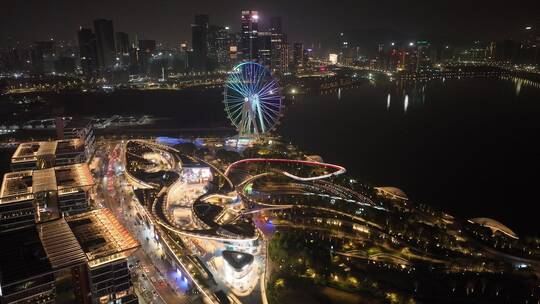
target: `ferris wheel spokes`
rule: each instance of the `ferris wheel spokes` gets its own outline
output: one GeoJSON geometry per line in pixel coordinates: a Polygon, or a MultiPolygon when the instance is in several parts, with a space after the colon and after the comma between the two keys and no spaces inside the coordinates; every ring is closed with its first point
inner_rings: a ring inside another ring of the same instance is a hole
{"type": "Polygon", "coordinates": [[[281,93],[276,81],[265,67],[255,62],[247,62],[239,64],[235,67],[229,76],[225,84],[224,99],[225,109],[232,124],[236,126],[241,135],[258,135],[270,131],[276,126],[281,114],[282,106],[281,93]]]}

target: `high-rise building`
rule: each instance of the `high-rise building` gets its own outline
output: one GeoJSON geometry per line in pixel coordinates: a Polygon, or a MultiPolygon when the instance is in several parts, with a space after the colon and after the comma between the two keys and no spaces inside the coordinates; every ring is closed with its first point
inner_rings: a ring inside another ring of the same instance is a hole
{"type": "Polygon", "coordinates": [[[116,32],[115,35],[116,44],[115,42],[116,52],[116,63],[125,66],[129,65],[129,57],[130,45],[129,36],[127,33],[123,32],[116,32]]]}
{"type": "Polygon", "coordinates": [[[420,40],[415,43],[416,48],[413,52],[412,60],[410,60],[409,71],[413,72],[420,73],[431,67],[431,62],[429,54],[430,50],[430,43],[424,40],[420,40]]]}
{"type": "Polygon", "coordinates": [[[75,71],[75,58],[71,57],[64,56],[60,56],[54,63],[54,70],[56,73],[65,74],[73,74],[75,71]]]}
{"type": "Polygon", "coordinates": [[[212,25],[209,30],[208,43],[208,57],[209,69],[220,68],[228,68],[230,65],[230,53],[231,39],[229,31],[229,27],[225,27],[212,25]]]}
{"type": "Polygon", "coordinates": [[[282,32],[282,28],[281,17],[272,17],[270,26],[271,40],[271,64],[270,64],[272,72],[279,72],[283,73],[288,71],[289,56],[288,47],[287,36],[282,32]]]}
{"type": "Polygon", "coordinates": [[[303,52],[302,61],[302,65],[305,69],[306,68],[310,59],[313,55],[313,49],[311,48],[304,48],[303,52]]]}
{"type": "Polygon", "coordinates": [[[294,69],[298,69],[302,67],[303,66],[304,58],[303,60],[304,54],[304,50],[303,43],[297,42],[293,44],[293,65],[294,69]]]}
{"type": "Polygon", "coordinates": [[[495,44],[495,60],[499,62],[510,63],[510,62],[514,62],[517,57],[518,49],[518,45],[515,41],[511,40],[507,40],[501,41],[495,44]]]}
{"type": "Polygon", "coordinates": [[[86,76],[90,76],[94,75],[97,69],[97,45],[95,36],[91,29],[81,27],[78,32],[78,39],[80,55],[80,62],[83,73],[86,76]]]}
{"type": "Polygon", "coordinates": [[[10,72],[21,72],[26,71],[30,68],[29,63],[31,63],[31,52],[27,50],[16,47],[17,48],[10,48],[0,53],[0,70],[10,72]]]}
{"type": "Polygon", "coordinates": [[[259,16],[257,11],[251,10],[243,10],[241,17],[241,39],[240,50],[242,54],[243,60],[250,61],[257,60],[258,51],[257,48],[257,41],[259,28],[258,24],[259,20],[259,16]]]}
{"type": "Polygon", "coordinates": [[[204,71],[207,69],[208,49],[208,41],[209,19],[208,15],[200,14],[202,15],[196,15],[194,24],[192,24],[192,35],[193,57],[193,61],[191,65],[195,70],[200,71],[204,71]]]}
{"type": "Polygon", "coordinates": [[[31,55],[33,71],[39,74],[54,72],[54,62],[56,59],[55,46],[55,42],[52,40],[45,41],[36,41],[33,46],[31,55]]]}
{"type": "Polygon", "coordinates": [[[149,64],[153,54],[155,53],[156,49],[156,41],[154,40],[139,40],[139,43],[138,47],[139,49],[138,54],[138,58],[139,72],[145,74],[148,72],[149,64]]]}
{"type": "Polygon", "coordinates": [[[271,66],[272,58],[271,54],[272,46],[272,32],[261,31],[258,33],[257,42],[257,54],[258,62],[263,65],[269,67],[271,66]]]}
{"type": "Polygon", "coordinates": [[[104,72],[107,69],[111,67],[115,64],[116,53],[114,36],[113,23],[111,20],[102,19],[94,20],[94,29],[96,38],[97,46],[97,51],[98,65],[100,72],[104,72]]]}
{"type": "Polygon", "coordinates": [[[229,54],[230,60],[232,64],[236,64],[238,61],[242,59],[241,56],[240,48],[241,42],[241,33],[231,33],[229,36],[230,41],[229,54]]]}

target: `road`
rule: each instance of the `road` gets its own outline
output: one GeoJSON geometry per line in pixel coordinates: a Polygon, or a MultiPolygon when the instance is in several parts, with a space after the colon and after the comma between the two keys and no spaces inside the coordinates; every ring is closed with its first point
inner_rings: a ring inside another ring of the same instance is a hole
{"type": "Polygon", "coordinates": [[[102,202],[104,206],[110,209],[113,213],[141,244],[141,249],[136,251],[135,256],[140,262],[145,276],[150,279],[151,285],[156,292],[158,299],[165,303],[191,303],[190,299],[183,293],[187,290],[187,283],[183,280],[179,280],[175,276],[176,270],[166,263],[161,260],[162,251],[161,246],[153,237],[153,233],[145,224],[137,223],[137,209],[134,203],[134,194],[127,191],[126,182],[122,173],[118,175],[115,172],[116,164],[121,154],[114,148],[115,152],[111,153],[109,159],[103,159],[107,169],[104,173],[107,178],[102,179],[103,183],[99,189],[95,194],[94,200],[102,202]],[[164,272],[168,277],[162,276],[164,272]]]}

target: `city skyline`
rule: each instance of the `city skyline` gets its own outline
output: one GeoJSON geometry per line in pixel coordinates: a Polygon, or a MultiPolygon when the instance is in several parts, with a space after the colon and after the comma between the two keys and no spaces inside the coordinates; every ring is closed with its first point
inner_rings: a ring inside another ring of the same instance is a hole
{"type": "Polygon", "coordinates": [[[389,7],[372,3],[354,3],[350,1],[339,1],[329,5],[321,1],[296,1],[292,3],[285,2],[277,4],[233,1],[223,4],[200,1],[196,3],[152,3],[115,1],[114,3],[94,2],[90,4],[78,1],[58,1],[54,3],[29,1],[24,4],[20,2],[5,2],[0,5],[2,25],[0,29],[0,43],[4,46],[16,41],[26,43],[53,38],[57,40],[76,40],[76,34],[72,29],[81,26],[90,28],[93,20],[102,18],[113,20],[116,28],[128,33],[138,35],[140,39],[154,39],[169,45],[174,45],[190,38],[190,26],[193,21],[193,16],[199,14],[210,14],[210,23],[225,26],[230,26],[233,31],[240,31],[240,25],[237,21],[242,9],[252,9],[260,11],[260,22],[269,27],[271,17],[279,16],[283,17],[283,27],[288,33],[291,40],[303,41],[308,44],[330,39],[340,31],[352,31],[381,30],[398,33],[412,39],[423,38],[454,41],[484,39],[517,39],[525,26],[538,26],[538,19],[535,19],[539,12],[533,1],[524,1],[508,6],[497,6],[485,1],[470,3],[459,1],[439,3],[435,6],[430,5],[428,1],[419,1],[415,3],[388,3],[389,7]],[[58,22],[55,17],[62,14],[62,21],[58,22]],[[13,15],[21,16],[18,18],[9,18],[13,15]]]}

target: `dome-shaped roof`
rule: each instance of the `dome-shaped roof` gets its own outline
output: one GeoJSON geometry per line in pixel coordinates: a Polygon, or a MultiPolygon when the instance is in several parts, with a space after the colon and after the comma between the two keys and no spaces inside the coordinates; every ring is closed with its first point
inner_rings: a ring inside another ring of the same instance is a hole
{"type": "Polygon", "coordinates": [[[493,219],[489,218],[474,218],[469,220],[469,222],[474,223],[490,228],[493,232],[494,234],[497,230],[498,231],[512,238],[518,239],[518,237],[516,233],[515,233],[509,228],[503,224],[493,219]]]}
{"type": "Polygon", "coordinates": [[[384,193],[385,194],[393,196],[400,199],[407,200],[408,200],[408,198],[405,192],[398,188],[394,187],[376,187],[376,189],[384,193]]]}

